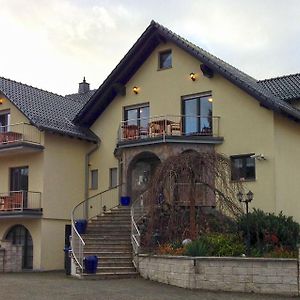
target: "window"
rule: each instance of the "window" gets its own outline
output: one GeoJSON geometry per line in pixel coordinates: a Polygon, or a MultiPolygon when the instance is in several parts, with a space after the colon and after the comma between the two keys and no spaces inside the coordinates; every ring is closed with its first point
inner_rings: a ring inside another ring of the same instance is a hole
{"type": "Polygon", "coordinates": [[[8,127],[10,124],[10,115],[9,111],[5,110],[7,111],[0,111],[0,132],[6,132],[10,129],[8,127]]]}
{"type": "Polygon", "coordinates": [[[91,170],[91,189],[98,189],[98,171],[96,168],[95,170],[91,170]]]}
{"type": "Polygon", "coordinates": [[[231,179],[234,180],[241,180],[239,181],[248,180],[254,180],[255,178],[255,158],[250,158],[252,157],[250,156],[254,154],[249,154],[245,155],[231,156],[231,179]]]}
{"type": "Polygon", "coordinates": [[[183,97],[183,104],[182,111],[183,109],[184,120],[183,125],[185,134],[193,134],[212,135],[212,100],[211,95],[205,95],[203,96],[199,96],[183,97]]]}
{"type": "Polygon", "coordinates": [[[164,69],[171,68],[172,66],[172,51],[170,50],[165,50],[167,51],[160,52],[159,55],[159,69],[164,69]]]}
{"type": "Polygon", "coordinates": [[[128,121],[126,123],[126,125],[131,125],[139,127],[147,127],[149,122],[149,106],[147,103],[147,105],[132,107],[128,107],[124,108],[124,121],[128,121]]]}
{"type": "Polygon", "coordinates": [[[115,168],[110,168],[110,172],[109,170],[110,174],[109,173],[110,177],[110,186],[108,187],[112,188],[117,186],[118,184],[118,177],[117,170],[119,169],[115,168]]]}

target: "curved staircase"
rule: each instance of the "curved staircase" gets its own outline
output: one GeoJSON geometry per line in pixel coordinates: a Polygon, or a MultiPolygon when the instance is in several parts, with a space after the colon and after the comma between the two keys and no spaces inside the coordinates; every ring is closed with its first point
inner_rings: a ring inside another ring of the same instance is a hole
{"type": "Polygon", "coordinates": [[[134,277],[138,274],[135,269],[132,260],[131,229],[130,207],[117,207],[108,212],[91,220],[88,224],[86,234],[82,235],[84,242],[85,240],[84,256],[94,255],[98,256],[98,265],[96,274],[81,274],[85,277],[94,277],[98,279],[119,278],[123,278],[134,277]]]}
{"type": "Polygon", "coordinates": [[[94,196],[80,203],[73,209],[72,216],[72,236],[71,240],[72,254],[72,275],[80,278],[97,279],[125,278],[134,277],[138,275],[133,263],[133,253],[131,241],[131,210],[129,206],[122,206],[118,205],[119,199],[118,192],[120,187],[115,187],[94,196]],[[87,274],[84,269],[84,258],[95,254],[98,258],[97,272],[94,274],[87,274]],[[76,220],[84,219],[88,220],[87,228],[84,234],[79,234],[75,225],[76,220]]]}

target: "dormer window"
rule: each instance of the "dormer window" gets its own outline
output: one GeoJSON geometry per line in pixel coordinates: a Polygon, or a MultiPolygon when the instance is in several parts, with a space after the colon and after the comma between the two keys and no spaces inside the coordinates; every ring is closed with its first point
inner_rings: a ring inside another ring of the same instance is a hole
{"type": "Polygon", "coordinates": [[[7,132],[8,130],[9,124],[10,126],[10,112],[6,110],[4,111],[0,111],[0,132],[7,132]]]}
{"type": "Polygon", "coordinates": [[[167,50],[159,53],[159,69],[167,69],[172,67],[172,52],[171,50],[167,50]]]}

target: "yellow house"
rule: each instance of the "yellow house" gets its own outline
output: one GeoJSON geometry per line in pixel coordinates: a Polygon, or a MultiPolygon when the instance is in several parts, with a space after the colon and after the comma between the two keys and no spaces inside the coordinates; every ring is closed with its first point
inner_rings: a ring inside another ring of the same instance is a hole
{"type": "Polygon", "coordinates": [[[8,79],[0,78],[0,220],[0,240],[8,239],[15,243],[21,243],[24,249],[23,254],[23,268],[40,270],[63,269],[63,252],[65,236],[66,226],[70,224],[70,212],[74,205],[83,200],[85,196],[85,156],[89,149],[98,139],[94,134],[71,123],[72,119],[81,108],[83,103],[19,83],[8,79]]]}
{"type": "MultiPolygon", "coordinates": [[[[118,194],[130,196],[133,200],[147,189],[147,185],[157,165],[170,156],[190,150],[200,151],[216,151],[230,157],[233,169],[232,180],[241,180],[247,189],[254,193],[253,206],[267,211],[291,215],[300,222],[300,213],[298,176],[300,168],[299,150],[300,120],[300,74],[258,81],[172,32],[159,24],[153,21],[96,92],[90,91],[84,79],[79,93],[63,97],[0,78],[1,103],[0,108],[0,122],[4,129],[2,135],[7,140],[0,142],[0,191],[3,199],[2,209],[0,204],[0,240],[23,234],[32,236],[33,252],[26,255],[33,258],[33,268],[44,270],[62,268],[63,256],[62,250],[66,224],[70,224],[70,215],[72,208],[85,198],[96,196],[101,192],[120,185],[118,194]],[[19,204],[19,194],[13,190],[22,191],[22,208],[9,210],[3,207],[10,197],[19,204]],[[10,233],[16,225],[24,226],[10,233]],[[14,133],[10,143],[8,131],[14,133]],[[26,228],[25,234],[17,231],[26,228]]],[[[93,210],[93,204],[86,207],[93,210]]]]}

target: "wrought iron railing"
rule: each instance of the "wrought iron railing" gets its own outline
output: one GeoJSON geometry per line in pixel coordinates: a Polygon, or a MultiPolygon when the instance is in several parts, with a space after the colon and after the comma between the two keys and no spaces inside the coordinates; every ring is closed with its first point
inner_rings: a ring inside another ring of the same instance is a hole
{"type": "Polygon", "coordinates": [[[219,125],[220,117],[214,116],[182,115],[165,115],[163,116],[157,116],[146,118],[135,119],[123,121],[121,123],[118,132],[118,142],[149,138],[173,136],[202,136],[219,137],[219,125]]]}
{"type": "Polygon", "coordinates": [[[0,126],[0,145],[9,144],[19,142],[26,142],[36,144],[41,144],[41,132],[35,127],[34,126],[27,123],[16,123],[18,124],[13,124],[4,126],[0,126]]]}
{"type": "Polygon", "coordinates": [[[21,191],[11,191],[3,193],[0,193],[0,212],[18,211],[33,210],[40,210],[42,209],[41,204],[41,193],[39,192],[27,191],[23,190],[21,191]]]}
{"type": "Polygon", "coordinates": [[[93,196],[85,200],[80,203],[73,209],[71,217],[71,222],[72,228],[71,241],[72,255],[82,273],[83,271],[84,250],[85,244],[84,239],[78,231],[76,227],[76,223],[80,220],[85,220],[87,221],[97,216],[102,214],[106,211],[118,206],[119,202],[119,193],[121,185],[111,188],[93,196]]]}

